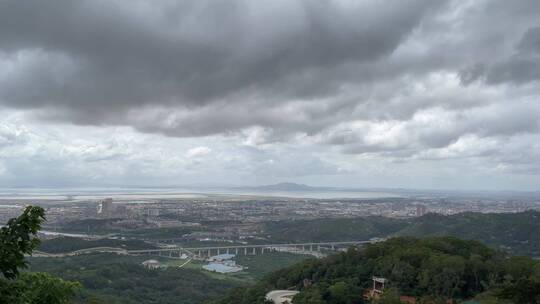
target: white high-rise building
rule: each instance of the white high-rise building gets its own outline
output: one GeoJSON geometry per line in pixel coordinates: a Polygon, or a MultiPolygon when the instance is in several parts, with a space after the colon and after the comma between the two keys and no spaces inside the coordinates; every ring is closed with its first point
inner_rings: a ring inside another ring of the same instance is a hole
{"type": "Polygon", "coordinates": [[[100,202],[98,206],[98,212],[97,210],[98,215],[102,216],[103,217],[108,217],[113,215],[114,210],[113,199],[111,198],[106,198],[106,199],[100,202]]]}

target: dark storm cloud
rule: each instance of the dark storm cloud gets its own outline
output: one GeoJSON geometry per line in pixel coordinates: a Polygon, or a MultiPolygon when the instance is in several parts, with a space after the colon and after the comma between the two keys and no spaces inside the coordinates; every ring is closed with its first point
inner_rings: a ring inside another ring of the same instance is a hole
{"type": "Polygon", "coordinates": [[[508,57],[490,64],[482,63],[478,63],[462,71],[461,77],[463,82],[467,84],[478,79],[483,78],[486,82],[491,84],[510,83],[517,84],[540,80],[540,27],[532,27],[525,31],[519,43],[515,46],[514,53],[508,57]]]}
{"type": "MultiPolygon", "coordinates": [[[[480,156],[507,163],[513,151],[498,147],[510,142],[526,147],[531,144],[524,137],[536,138],[540,131],[540,112],[537,101],[540,89],[535,83],[540,79],[540,1],[442,1],[420,0],[405,1],[305,0],[232,1],[228,0],[146,1],[0,1],[0,106],[24,110],[43,120],[69,122],[80,125],[127,125],[147,133],[161,133],[175,138],[227,134],[244,144],[275,146],[290,143],[311,145],[309,150],[322,149],[360,155],[374,155],[395,160],[452,158],[480,156]]],[[[299,172],[337,173],[337,167],[295,155],[275,175],[290,175],[289,164],[298,163],[299,172]]],[[[0,146],[13,140],[0,132],[0,146]]],[[[535,145],[529,158],[537,157],[539,148],[535,145]]],[[[276,164],[269,163],[259,171],[267,171],[276,164]]]]}
{"type": "Polygon", "coordinates": [[[424,15],[443,5],[444,1],[395,1],[391,3],[346,1],[212,1],[200,0],[160,2],[128,1],[54,1],[0,1],[0,63],[12,70],[7,77],[0,78],[0,103],[10,107],[43,110],[42,115],[82,124],[132,124],[142,130],[159,131],[178,136],[205,135],[256,124],[272,125],[276,115],[261,113],[251,118],[240,118],[233,112],[242,110],[242,105],[235,109],[227,106],[231,116],[222,115],[220,123],[214,116],[208,125],[198,125],[191,130],[183,128],[186,124],[167,128],[155,123],[137,125],[130,115],[143,116],[148,109],[172,107],[186,111],[217,105],[207,111],[220,110],[220,104],[241,104],[248,100],[260,100],[246,108],[269,107],[297,98],[311,99],[331,95],[338,91],[343,83],[357,82],[362,72],[349,73],[346,67],[381,60],[390,55],[422,21],[424,15]]]}
{"type": "Polygon", "coordinates": [[[540,27],[535,27],[527,30],[518,46],[519,50],[525,53],[536,53],[536,54],[540,53],[540,27]]]}

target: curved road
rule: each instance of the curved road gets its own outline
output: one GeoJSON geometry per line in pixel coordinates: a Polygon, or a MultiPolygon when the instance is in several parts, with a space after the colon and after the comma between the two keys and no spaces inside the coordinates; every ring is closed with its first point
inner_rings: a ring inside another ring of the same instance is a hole
{"type": "Polygon", "coordinates": [[[87,248],[65,253],[58,253],[56,254],[39,251],[34,251],[33,256],[40,257],[59,257],[79,255],[88,253],[99,252],[106,252],[129,255],[132,254],[148,254],[161,252],[180,251],[184,251],[194,256],[194,251],[201,250],[224,249],[222,250],[241,248],[261,248],[284,247],[300,246],[339,245],[349,245],[358,244],[375,243],[385,239],[379,239],[381,240],[358,241],[342,241],[318,243],[300,243],[278,244],[269,244],[247,245],[229,246],[207,247],[195,247],[191,248],[173,247],[150,249],[136,250],[128,250],[123,248],[111,247],[99,247],[87,248]]]}
{"type": "Polygon", "coordinates": [[[110,253],[125,254],[125,255],[129,254],[127,250],[122,248],[110,247],[95,247],[91,248],[87,248],[78,250],[72,252],[64,253],[50,253],[39,251],[37,250],[33,252],[32,256],[37,257],[59,257],[74,256],[88,253],[101,252],[106,253],[104,252],[110,253]]]}
{"type": "Polygon", "coordinates": [[[269,300],[276,304],[291,303],[294,296],[299,293],[299,291],[289,290],[275,290],[266,294],[266,300],[269,300]]]}

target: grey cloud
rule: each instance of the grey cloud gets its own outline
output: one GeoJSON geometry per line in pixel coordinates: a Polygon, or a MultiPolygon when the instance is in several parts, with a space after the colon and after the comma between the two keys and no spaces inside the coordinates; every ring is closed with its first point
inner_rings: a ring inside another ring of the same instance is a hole
{"type": "MultiPolygon", "coordinates": [[[[147,2],[73,1],[0,1],[0,51],[4,54],[0,63],[13,65],[16,70],[5,79],[0,79],[0,102],[10,107],[49,110],[43,114],[56,113],[56,117],[80,124],[131,124],[125,114],[129,111],[143,111],[149,106],[197,108],[221,102],[238,103],[254,99],[259,100],[258,108],[296,98],[312,98],[330,95],[340,88],[340,83],[357,81],[337,70],[346,65],[376,61],[391,54],[422,20],[424,16],[445,2],[420,0],[382,4],[375,1],[360,3],[344,1],[202,1],[164,2],[159,5],[147,2]]],[[[171,135],[196,136],[222,132],[220,123],[195,130],[180,130],[165,132],[171,135]]],[[[241,123],[232,116],[223,118],[232,130],[255,124],[252,120],[241,123]]],[[[160,131],[159,126],[134,126],[144,131],[160,131]]]]}
{"type": "Polygon", "coordinates": [[[516,84],[521,84],[540,80],[540,27],[532,27],[525,31],[521,39],[515,46],[513,54],[501,60],[490,63],[480,62],[466,68],[461,71],[461,79],[465,84],[469,84],[477,80],[482,79],[491,84],[511,83],[516,84]]]}
{"type": "Polygon", "coordinates": [[[518,46],[518,49],[522,52],[540,53],[540,27],[532,27],[534,28],[529,28],[524,34],[521,41],[518,46]]]}
{"type": "Polygon", "coordinates": [[[346,171],[336,165],[321,159],[313,153],[307,153],[301,150],[291,150],[279,153],[251,148],[246,147],[245,150],[249,159],[248,163],[251,165],[247,168],[247,172],[251,175],[260,176],[272,176],[281,178],[292,177],[297,177],[315,175],[335,175],[343,173],[346,171]],[[298,157],[298,153],[303,154],[302,157],[298,157]]]}
{"type": "Polygon", "coordinates": [[[490,138],[511,138],[523,135],[540,133],[540,106],[535,103],[525,103],[515,101],[513,106],[509,107],[502,105],[477,107],[473,109],[457,110],[432,109],[417,113],[409,120],[394,120],[389,122],[365,121],[355,124],[330,129],[322,133],[322,143],[339,146],[345,153],[358,154],[365,154],[372,153],[403,158],[411,157],[426,150],[444,148],[450,146],[466,136],[474,136],[479,139],[490,138]]]}
{"type": "Polygon", "coordinates": [[[0,148],[11,147],[25,144],[29,139],[29,135],[27,130],[19,128],[15,124],[11,123],[4,123],[0,122],[0,148]]]}
{"type": "Polygon", "coordinates": [[[497,150],[491,156],[492,163],[498,163],[501,170],[506,173],[529,175],[540,175],[540,164],[538,161],[540,158],[540,138],[537,133],[536,135],[527,135],[511,138],[507,138],[503,141],[501,141],[497,150]]]}
{"type": "MultiPolygon", "coordinates": [[[[144,144],[130,149],[99,137],[75,145],[63,156],[56,153],[63,140],[41,153],[49,139],[22,149],[13,146],[31,136],[0,128],[0,147],[4,156],[12,158],[20,152],[39,156],[36,161],[46,165],[48,158],[68,163],[64,170],[99,176],[160,175],[176,176],[175,168],[186,168],[194,175],[218,171],[225,176],[237,171],[250,176],[308,176],[342,174],[344,169],[336,165],[349,162],[353,168],[357,159],[389,160],[397,163],[450,159],[457,162],[472,158],[484,158],[486,168],[499,166],[506,172],[537,172],[538,148],[530,142],[540,133],[540,109],[538,105],[540,70],[540,1],[528,1],[440,1],[418,0],[394,2],[338,0],[250,0],[125,1],[21,0],[0,2],[0,107],[27,114],[39,124],[99,126],[102,130],[115,126],[130,126],[139,131],[135,137],[162,138],[152,132],[180,138],[165,138],[151,154],[137,156],[144,144]],[[189,147],[206,146],[220,140],[236,147],[227,154],[212,146],[212,159],[185,161],[181,159],[189,147]],[[163,154],[158,150],[174,141],[196,141],[163,154]],[[522,154],[509,148],[510,143],[530,152],[522,154]],[[245,152],[246,146],[262,148],[260,152],[245,152]],[[78,166],[84,162],[88,172],[78,166]]],[[[21,160],[4,166],[9,172],[25,166],[21,160]]]]}
{"type": "Polygon", "coordinates": [[[475,64],[467,67],[461,70],[459,75],[460,79],[463,84],[468,85],[478,80],[483,77],[486,72],[486,68],[485,64],[481,63],[477,63],[475,64]]]}
{"type": "Polygon", "coordinates": [[[523,57],[519,56],[511,57],[507,61],[501,62],[493,66],[486,74],[487,82],[496,84],[505,82],[509,82],[519,84],[532,81],[536,81],[540,79],[540,56],[523,57]]]}

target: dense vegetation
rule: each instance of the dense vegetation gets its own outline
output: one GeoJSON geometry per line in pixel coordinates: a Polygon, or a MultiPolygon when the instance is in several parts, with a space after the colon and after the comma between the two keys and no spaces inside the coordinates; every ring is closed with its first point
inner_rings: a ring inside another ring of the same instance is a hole
{"type": "Polygon", "coordinates": [[[389,235],[403,229],[408,225],[408,221],[381,217],[362,217],[360,218],[328,218],[309,220],[283,221],[275,222],[266,222],[264,228],[265,236],[275,242],[311,242],[340,240],[344,241],[351,240],[366,240],[373,237],[380,237],[389,235]]]}
{"type": "Polygon", "coordinates": [[[217,279],[198,269],[173,267],[159,270],[150,270],[142,267],[141,262],[149,258],[144,256],[139,257],[121,256],[113,254],[91,254],[89,255],[59,258],[34,258],[30,259],[32,271],[40,271],[50,273],[64,279],[80,282],[85,289],[79,297],[80,303],[86,303],[89,299],[93,298],[100,303],[156,303],[165,304],[170,303],[183,304],[200,303],[207,299],[221,295],[231,288],[238,287],[239,283],[234,280],[217,279]]]}
{"type": "Polygon", "coordinates": [[[137,237],[147,239],[158,239],[179,238],[186,234],[192,232],[192,230],[184,227],[163,227],[161,228],[151,228],[122,231],[122,235],[130,237],[137,237]]]}
{"type": "MultiPolygon", "coordinates": [[[[302,292],[294,298],[294,304],[303,304],[332,303],[336,304],[363,303],[362,293],[371,285],[371,277],[375,275],[387,278],[394,292],[389,292],[389,297],[394,297],[398,294],[413,296],[425,303],[433,303],[444,302],[448,299],[468,299],[476,297],[483,297],[483,303],[509,303],[499,299],[506,298],[516,304],[540,303],[540,263],[529,258],[521,257],[509,257],[502,253],[489,248],[476,241],[466,241],[451,237],[436,237],[421,239],[402,237],[369,246],[362,250],[353,249],[321,260],[312,259],[268,275],[261,281],[251,288],[236,290],[217,303],[221,304],[238,303],[243,304],[264,303],[264,294],[273,289],[297,289],[302,292]]],[[[385,299],[386,303],[399,303],[399,299],[385,299]]]]}
{"type": "Polygon", "coordinates": [[[376,217],[334,219],[322,219],[273,222],[265,224],[265,236],[269,239],[281,242],[291,242],[341,240],[366,240],[372,237],[401,236],[413,236],[417,237],[449,235],[464,239],[468,239],[480,241],[494,248],[503,250],[514,254],[540,257],[540,211],[528,211],[519,213],[484,214],[478,213],[464,213],[447,216],[435,214],[427,214],[418,218],[401,220],[376,217]]]}
{"type": "Polygon", "coordinates": [[[282,252],[275,252],[261,255],[240,255],[235,257],[235,261],[240,265],[247,267],[246,272],[248,272],[250,277],[260,279],[265,275],[269,273],[305,260],[310,258],[313,256],[282,252]]]}
{"type": "MultiPolygon", "coordinates": [[[[427,236],[450,235],[465,239],[477,240],[495,248],[504,250],[516,254],[540,257],[540,211],[528,211],[520,213],[484,214],[478,213],[464,213],[448,216],[433,214],[428,214],[418,218],[410,219],[392,219],[381,217],[329,218],[306,220],[274,221],[264,223],[264,231],[261,236],[265,238],[267,242],[301,242],[343,240],[366,240],[373,237],[402,236],[411,236],[422,237],[427,236]]],[[[149,239],[179,238],[183,235],[192,232],[190,228],[179,227],[177,228],[161,228],[121,231],[122,236],[149,239]]],[[[90,219],[66,223],[63,228],[73,231],[80,231],[94,233],[101,233],[112,232],[111,224],[116,219],[90,219]]],[[[204,223],[205,226],[212,223],[204,223]]]]}
{"type": "Polygon", "coordinates": [[[28,264],[24,256],[26,254],[31,254],[35,248],[39,245],[39,241],[36,235],[45,219],[44,211],[41,207],[28,206],[19,217],[10,219],[6,225],[0,229],[0,304],[21,304],[56,303],[60,304],[69,302],[79,288],[79,284],[74,282],[68,282],[44,273],[20,273],[20,270],[26,268],[28,264]]]}
{"type": "Polygon", "coordinates": [[[446,216],[435,214],[428,214],[422,217],[416,219],[404,229],[396,233],[398,235],[407,235],[421,237],[439,235],[451,235],[460,238],[477,240],[490,246],[501,249],[514,254],[525,255],[536,257],[540,257],[540,212],[536,211],[526,211],[528,212],[516,213],[486,214],[476,213],[463,213],[455,215],[446,216]]]}
{"type": "Polygon", "coordinates": [[[200,262],[193,262],[180,269],[174,266],[184,264],[185,260],[169,260],[165,258],[142,256],[123,256],[104,253],[58,258],[30,258],[30,270],[49,273],[67,280],[78,281],[84,289],[78,294],[78,302],[85,303],[92,301],[99,303],[201,303],[207,300],[221,296],[235,287],[250,285],[255,279],[260,279],[263,275],[309,258],[309,256],[286,253],[275,253],[253,256],[238,256],[235,261],[249,269],[233,275],[223,275],[202,271],[200,262]],[[141,266],[142,261],[151,258],[157,259],[172,267],[165,270],[147,270],[141,266]]]}
{"type": "Polygon", "coordinates": [[[140,240],[131,240],[109,239],[108,238],[95,240],[86,240],[78,238],[68,237],[61,237],[42,241],[38,248],[38,250],[49,253],[65,253],[87,248],[100,247],[115,247],[135,250],[140,249],[150,249],[155,248],[155,246],[140,240]]]}

